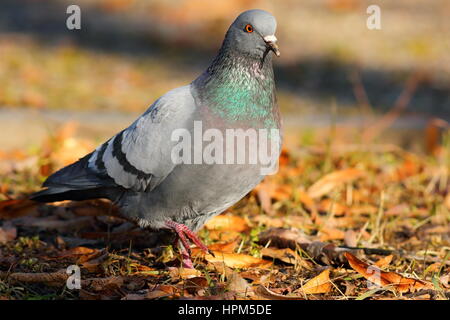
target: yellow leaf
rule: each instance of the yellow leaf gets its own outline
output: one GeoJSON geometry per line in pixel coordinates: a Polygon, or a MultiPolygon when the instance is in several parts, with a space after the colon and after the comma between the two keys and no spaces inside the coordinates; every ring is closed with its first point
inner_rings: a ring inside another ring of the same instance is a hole
{"type": "Polygon", "coordinates": [[[326,269],[317,276],[308,281],[302,288],[302,292],[306,294],[314,294],[327,293],[331,291],[332,285],[329,277],[330,273],[330,269],[326,269]]]}
{"type": "Polygon", "coordinates": [[[309,188],[307,192],[310,198],[314,199],[315,198],[319,198],[324,195],[328,193],[337,187],[345,183],[348,183],[355,180],[363,175],[363,173],[361,170],[349,168],[347,169],[336,171],[326,175],[320,179],[309,188]]]}
{"type": "Polygon", "coordinates": [[[206,260],[211,263],[218,263],[216,262],[224,263],[227,267],[234,268],[267,268],[271,266],[273,262],[262,259],[256,258],[252,256],[243,254],[233,253],[227,253],[223,252],[213,251],[214,255],[206,254],[205,257],[206,260]]]}

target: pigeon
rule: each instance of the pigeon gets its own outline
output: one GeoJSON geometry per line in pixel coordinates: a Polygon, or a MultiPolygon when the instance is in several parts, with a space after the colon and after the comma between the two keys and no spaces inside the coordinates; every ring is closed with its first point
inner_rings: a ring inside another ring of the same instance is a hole
{"type": "Polygon", "coordinates": [[[278,159],[281,147],[281,122],[276,97],[272,60],[273,55],[280,56],[276,35],[276,18],[266,11],[255,9],[242,12],[228,29],[220,50],[207,69],[189,84],[169,91],[158,99],[133,123],[84,157],[49,176],[43,184],[43,189],[31,195],[30,199],[40,202],[52,202],[66,200],[108,199],[118,206],[121,216],[149,230],[170,230],[175,232],[184,267],[193,268],[190,252],[191,242],[207,253],[207,248],[195,233],[211,218],[223,212],[248,194],[268,173],[264,171],[262,161],[249,161],[251,157],[258,153],[253,147],[255,143],[252,132],[265,134],[272,147],[269,156],[278,159]],[[221,151],[219,147],[229,132],[244,134],[243,139],[227,144],[221,151]],[[242,152],[247,152],[244,161],[235,161],[242,152]],[[211,155],[207,160],[205,154],[211,155]]]}

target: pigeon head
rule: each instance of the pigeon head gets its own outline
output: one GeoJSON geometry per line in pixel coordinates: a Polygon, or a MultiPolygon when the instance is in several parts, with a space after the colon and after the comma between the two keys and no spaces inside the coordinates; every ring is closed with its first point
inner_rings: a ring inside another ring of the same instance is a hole
{"type": "Polygon", "coordinates": [[[228,46],[241,54],[253,57],[254,58],[261,58],[268,54],[271,50],[278,56],[280,56],[280,52],[276,43],[277,41],[275,34],[277,24],[274,16],[263,10],[255,9],[246,11],[240,14],[232,24],[227,33],[225,40],[228,46]]]}

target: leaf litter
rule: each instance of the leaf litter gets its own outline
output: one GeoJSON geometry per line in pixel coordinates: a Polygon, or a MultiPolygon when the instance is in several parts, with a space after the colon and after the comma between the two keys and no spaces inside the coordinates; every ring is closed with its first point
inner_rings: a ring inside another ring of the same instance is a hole
{"type": "Polygon", "coordinates": [[[75,160],[92,145],[87,141],[79,141],[73,136],[74,126],[70,125],[59,132],[35,154],[3,155],[9,162],[12,156],[23,161],[30,157],[30,165],[20,167],[0,166],[4,170],[0,184],[0,248],[0,298],[5,299],[25,299],[50,296],[56,299],[279,299],[288,300],[321,299],[448,299],[450,266],[450,184],[448,164],[442,150],[438,160],[411,154],[399,148],[377,147],[375,151],[336,150],[330,154],[325,147],[283,149],[279,174],[268,177],[246,197],[223,214],[211,219],[199,233],[214,255],[204,254],[196,248],[192,248],[196,270],[180,268],[180,255],[173,245],[173,235],[169,232],[151,232],[137,227],[119,216],[117,208],[105,200],[40,204],[27,200],[27,194],[37,190],[43,178],[60,167],[75,160]],[[68,275],[65,269],[70,265],[79,265],[81,272],[82,290],[64,290],[68,275]],[[329,158],[324,166],[324,156],[329,158]]]}

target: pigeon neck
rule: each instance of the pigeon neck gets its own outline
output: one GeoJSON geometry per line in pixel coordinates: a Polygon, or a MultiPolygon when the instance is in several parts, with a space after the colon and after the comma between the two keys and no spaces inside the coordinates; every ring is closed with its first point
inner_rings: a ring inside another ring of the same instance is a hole
{"type": "Polygon", "coordinates": [[[267,54],[263,59],[255,59],[254,57],[244,56],[234,51],[224,43],[219,53],[210,66],[202,75],[193,82],[194,89],[201,105],[207,108],[214,114],[222,119],[230,121],[239,122],[243,121],[252,124],[263,124],[264,127],[273,127],[276,125],[274,116],[276,112],[275,91],[271,53],[267,54]]]}

